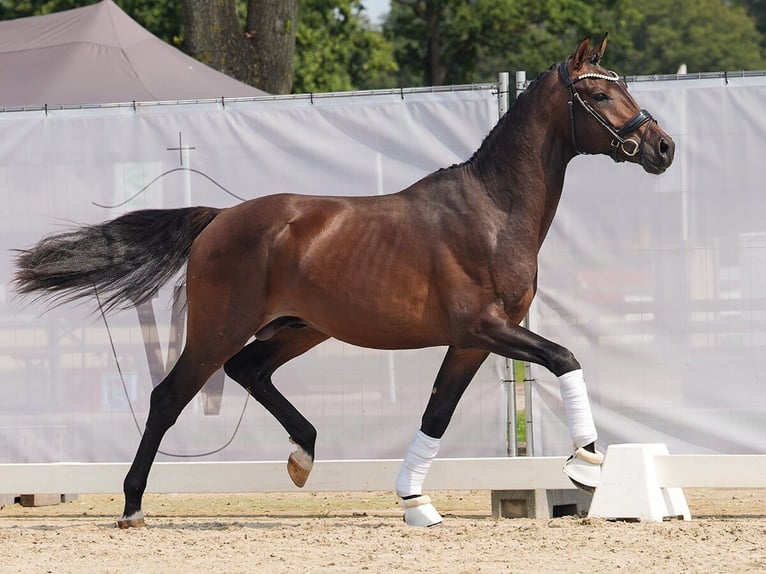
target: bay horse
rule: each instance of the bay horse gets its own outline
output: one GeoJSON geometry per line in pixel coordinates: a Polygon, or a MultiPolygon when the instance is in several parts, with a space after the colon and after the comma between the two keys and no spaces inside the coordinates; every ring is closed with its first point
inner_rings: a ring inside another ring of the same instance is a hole
{"type": "Polygon", "coordinates": [[[540,75],[515,102],[468,161],[434,172],[396,194],[365,197],[332,197],[280,194],[253,199],[229,208],[197,207],[134,211],[110,221],[49,236],[17,255],[16,288],[21,295],[35,292],[61,302],[96,295],[107,309],[128,308],[147,300],[186,264],[187,337],[183,351],[166,378],[153,390],[145,431],[123,486],[125,504],[119,527],[144,526],[142,499],[149,473],[164,434],[211,375],[221,366],[280,422],[297,448],[288,458],[288,472],[295,485],[304,486],[314,462],[317,433],[313,425],[273,386],[272,375],[282,365],[331,337],[362,347],[388,350],[448,346],[420,425],[407,451],[395,485],[409,525],[437,524],[442,518],[422,491],[423,481],[462,394],[489,353],[540,364],[558,377],[574,451],[564,470],[577,485],[597,486],[602,455],[595,449],[596,433],[580,364],[570,350],[519,326],[537,292],[538,254],[560,201],[567,164],[579,154],[602,154],[641,165],[647,173],[662,174],[672,163],[675,144],[649,113],[638,106],[616,74],[600,67],[607,43],[606,35],[597,46],[587,37],[565,61],[540,75]]]}

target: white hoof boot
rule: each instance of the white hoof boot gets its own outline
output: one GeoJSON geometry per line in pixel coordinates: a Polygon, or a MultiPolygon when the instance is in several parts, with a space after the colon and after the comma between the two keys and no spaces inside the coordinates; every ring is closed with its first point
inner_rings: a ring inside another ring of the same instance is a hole
{"type": "Polygon", "coordinates": [[[405,510],[404,519],[405,523],[410,526],[432,526],[442,522],[442,517],[432,504],[429,496],[423,495],[414,498],[404,499],[400,502],[405,510]]]}
{"type": "Polygon", "coordinates": [[[601,473],[601,466],[604,460],[603,454],[598,452],[594,453],[580,447],[568,458],[564,466],[563,471],[577,487],[592,493],[599,485],[601,473]]]}

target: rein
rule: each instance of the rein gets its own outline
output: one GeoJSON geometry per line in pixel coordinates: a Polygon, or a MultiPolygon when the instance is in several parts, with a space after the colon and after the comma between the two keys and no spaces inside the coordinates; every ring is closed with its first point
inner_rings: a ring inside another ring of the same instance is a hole
{"type": "Polygon", "coordinates": [[[576,89],[575,84],[582,80],[590,78],[611,81],[619,81],[619,75],[611,71],[607,74],[587,73],[572,79],[567,71],[567,61],[565,60],[559,66],[559,73],[570,93],[569,106],[572,142],[577,154],[583,154],[577,144],[575,124],[574,104],[576,100],[613,138],[611,143],[612,149],[611,157],[616,162],[626,161],[619,154],[620,150],[627,157],[634,157],[643,146],[645,131],[639,141],[629,137],[647,122],[656,121],[648,110],[642,109],[632,117],[620,128],[616,128],[593,107],[589,102],[582,98],[576,89]]]}

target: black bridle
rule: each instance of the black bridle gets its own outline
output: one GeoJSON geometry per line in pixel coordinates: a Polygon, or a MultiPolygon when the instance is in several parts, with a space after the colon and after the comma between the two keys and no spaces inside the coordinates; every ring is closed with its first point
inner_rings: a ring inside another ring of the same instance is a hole
{"type": "Polygon", "coordinates": [[[642,109],[632,117],[620,128],[616,128],[605,118],[586,100],[582,98],[575,88],[575,84],[582,80],[590,78],[611,81],[619,81],[619,75],[611,71],[607,74],[591,73],[586,73],[572,79],[567,71],[567,62],[566,60],[559,65],[559,73],[570,93],[569,106],[572,142],[577,153],[582,154],[577,144],[575,124],[574,102],[577,101],[613,138],[611,143],[612,149],[611,158],[617,162],[625,161],[625,158],[619,155],[620,150],[628,159],[635,156],[643,146],[646,130],[639,141],[628,137],[639,129],[644,124],[651,121],[655,121],[652,115],[647,110],[642,109]]]}

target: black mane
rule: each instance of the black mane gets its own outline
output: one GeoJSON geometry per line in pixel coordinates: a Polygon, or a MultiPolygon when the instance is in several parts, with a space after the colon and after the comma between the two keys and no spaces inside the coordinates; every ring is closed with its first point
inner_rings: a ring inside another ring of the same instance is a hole
{"type": "Polygon", "coordinates": [[[495,125],[485,137],[480,145],[468,160],[450,165],[449,167],[443,167],[436,171],[440,172],[462,167],[468,165],[475,165],[487,153],[487,149],[491,149],[496,147],[496,142],[499,132],[503,130],[506,124],[515,122],[517,114],[515,109],[520,102],[524,102],[534,90],[543,78],[558,67],[558,64],[553,64],[549,68],[537,75],[535,79],[528,83],[526,87],[511,103],[508,110],[498,121],[495,125]]]}

